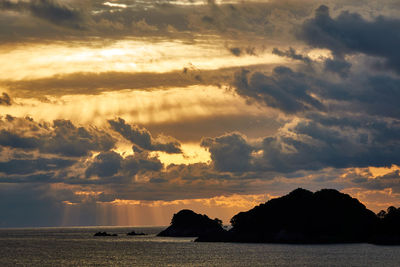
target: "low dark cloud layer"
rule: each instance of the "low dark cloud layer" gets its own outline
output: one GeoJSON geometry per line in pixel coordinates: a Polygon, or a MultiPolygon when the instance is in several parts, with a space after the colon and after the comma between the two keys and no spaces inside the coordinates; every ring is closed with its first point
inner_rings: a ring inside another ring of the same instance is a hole
{"type": "Polygon", "coordinates": [[[390,188],[394,194],[400,193],[400,170],[396,170],[383,175],[374,177],[368,172],[356,175],[352,175],[350,174],[347,178],[351,179],[352,182],[358,186],[370,190],[382,190],[390,188]]]}
{"type": "Polygon", "coordinates": [[[0,162],[0,172],[7,174],[30,174],[41,171],[50,172],[54,170],[62,169],[68,167],[72,165],[77,162],[75,160],[71,160],[55,158],[51,159],[43,158],[38,158],[34,159],[13,159],[9,161],[4,162],[0,162]]]}
{"type": "MultiPolygon", "coordinates": [[[[179,142],[175,140],[159,140],[155,139],[151,136],[150,132],[143,128],[136,126],[137,125],[132,126],[127,124],[123,119],[119,118],[116,120],[110,120],[108,121],[110,125],[113,130],[119,133],[126,139],[132,142],[137,149],[142,150],[142,149],[150,151],[162,151],[168,153],[182,153],[179,142]]],[[[157,139],[172,139],[168,137],[160,138],[157,139]]]]}
{"type": "MultiPolygon", "coordinates": [[[[184,87],[201,84],[202,85],[215,85],[221,83],[227,83],[229,78],[238,68],[227,68],[216,71],[197,71],[193,70],[177,71],[162,73],[138,72],[140,73],[120,72],[82,73],[75,73],[35,79],[26,79],[13,81],[7,80],[0,81],[0,84],[13,90],[14,95],[21,97],[40,97],[44,95],[48,95],[61,96],[67,94],[98,94],[107,91],[114,91],[126,89],[130,89],[151,90],[157,88],[184,87]]],[[[3,96],[0,100],[6,97],[3,92],[3,96]]]]}
{"type": "Polygon", "coordinates": [[[239,172],[246,171],[283,173],[292,173],[302,170],[320,170],[326,168],[359,168],[371,166],[381,167],[400,164],[400,142],[398,138],[400,131],[400,122],[381,121],[369,116],[352,118],[352,116],[334,117],[319,114],[311,115],[305,120],[289,122],[277,135],[264,138],[262,142],[251,145],[237,134],[226,135],[213,139],[204,139],[202,145],[209,149],[215,169],[221,171],[239,172]]]}
{"type": "Polygon", "coordinates": [[[4,120],[0,121],[0,145],[4,147],[14,148],[28,150],[37,150],[43,153],[56,154],[64,156],[75,157],[87,156],[93,151],[106,151],[114,147],[116,141],[109,134],[95,128],[91,128],[77,127],[67,120],[55,120],[52,124],[35,122],[29,117],[23,119],[7,116],[4,120]]]}
{"type": "Polygon", "coordinates": [[[85,174],[87,178],[88,177],[95,175],[99,177],[110,177],[114,176],[119,173],[124,176],[131,178],[135,175],[140,171],[160,171],[163,166],[161,162],[156,158],[150,156],[146,153],[135,153],[135,155],[124,158],[119,154],[113,151],[109,151],[107,152],[103,152],[96,156],[93,161],[86,170],[85,174]]]}

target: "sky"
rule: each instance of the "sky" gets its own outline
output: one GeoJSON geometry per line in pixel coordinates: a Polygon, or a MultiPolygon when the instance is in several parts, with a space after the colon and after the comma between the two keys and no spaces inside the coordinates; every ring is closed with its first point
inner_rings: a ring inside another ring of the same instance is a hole
{"type": "Polygon", "coordinates": [[[390,206],[400,206],[400,21],[400,2],[396,0],[274,0],[245,1],[235,0],[140,0],[1,0],[0,5],[0,146],[0,227],[122,225],[143,226],[168,225],[173,214],[184,208],[222,219],[226,225],[232,216],[275,197],[282,196],[299,187],[314,191],[324,188],[333,188],[357,198],[375,213],[390,206]]]}

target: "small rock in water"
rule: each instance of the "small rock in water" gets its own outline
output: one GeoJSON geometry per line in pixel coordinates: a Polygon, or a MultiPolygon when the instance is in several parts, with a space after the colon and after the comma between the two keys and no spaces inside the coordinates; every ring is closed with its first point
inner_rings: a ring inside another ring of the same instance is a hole
{"type": "Polygon", "coordinates": [[[116,234],[109,234],[106,232],[98,232],[93,235],[95,236],[119,236],[116,234]]]}
{"type": "Polygon", "coordinates": [[[142,233],[136,233],[136,232],[132,230],[132,231],[126,234],[129,236],[143,235],[147,235],[146,234],[141,232],[142,233]]]}

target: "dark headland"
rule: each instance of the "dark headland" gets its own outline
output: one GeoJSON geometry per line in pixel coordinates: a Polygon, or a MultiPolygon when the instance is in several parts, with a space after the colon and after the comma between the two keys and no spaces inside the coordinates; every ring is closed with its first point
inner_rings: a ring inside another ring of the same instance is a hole
{"type": "Polygon", "coordinates": [[[207,215],[198,214],[190,210],[182,210],[175,214],[174,214],[169,227],[158,234],[158,236],[184,237],[197,237],[205,235],[213,235],[216,233],[223,231],[222,225],[222,221],[218,219],[211,220],[207,215]]]}
{"type": "Polygon", "coordinates": [[[246,212],[241,212],[232,217],[231,222],[232,227],[229,231],[224,230],[219,219],[212,220],[205,215],[197,214],[189,210],[183,210],[174,215],[170,226],[159,234],[159,236],[190,237],[198,237],[195,242],[235,242],[270,243],[314,244],[335,243],[366,243],[400,245],[400,208],[390,207],[386,211],[382,211],[377,214],[369,210],[361,203],[357,199],[333,189],[324,189],[314,193],[304,189],[299,188],[284,196],[263,203],[246,212]]]}

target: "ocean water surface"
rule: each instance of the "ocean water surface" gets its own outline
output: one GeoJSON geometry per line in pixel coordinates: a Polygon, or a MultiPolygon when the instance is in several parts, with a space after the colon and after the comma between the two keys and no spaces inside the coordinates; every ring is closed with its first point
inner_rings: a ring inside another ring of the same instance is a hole
{"type": "Polygon", "coordinates": [[[400,246],[379,246],[367,244],[306,245],[264,244],[208,243],[199,243],[193,242],[194,238],[175,238],[157,237],[156,234],[161,231],[163,227],[76,227],[68,228],[0,229],[0,266],[400,266],[400,246]],[[94,232],[105,231],[118,234],[118,237],[94,237],[94,232]],[[146,233],[146,236],[129,236],[125,234],[133,230],[146,233]]]}

